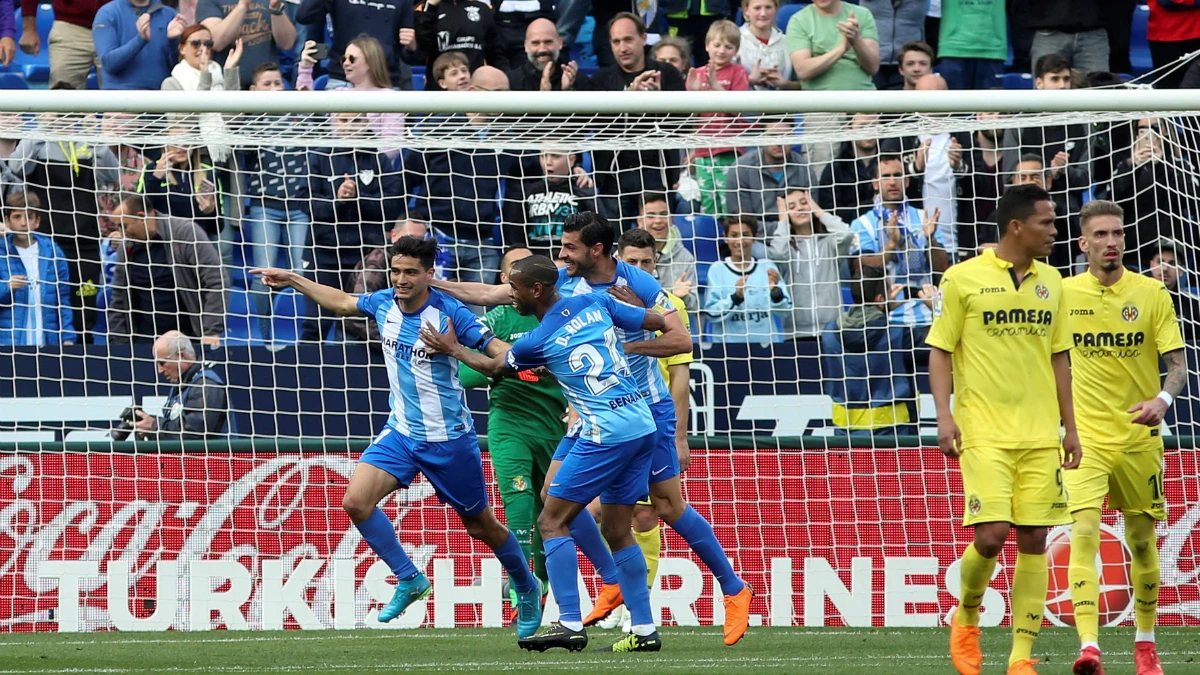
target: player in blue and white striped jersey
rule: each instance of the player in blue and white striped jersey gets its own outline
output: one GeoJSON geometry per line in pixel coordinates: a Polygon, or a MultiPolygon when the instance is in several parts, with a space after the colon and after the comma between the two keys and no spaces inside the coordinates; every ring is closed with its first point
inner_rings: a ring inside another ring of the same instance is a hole
{"type": "Polygon", "coordinates": [[[379,501],[398,488],[407,488],[420,472],[425,475],[441,501],[454,508],[470,535],[491,547],[506,570],[518,595],[518,638],[531,636],[541,624],[541,583],[533,577],[516,537],[498,521],[489,505],[479,446],[458,374],[458,360],[429,349],[418,334],[423,323],[446,329],[451,326],[469,346],[491,354],[502,353],[508,346],[496,340],[489,329],[460,302],[430,287],[438,242],[405,235],[395,242],[389,252],[391,287],[357,297],[314,282],[294,272],[272,268],[254,270],[270,288],[291,287],[340,316],[370,315],[378,322],[389,379],[391,414],[385,427],[360,457],[343,499],[343,507],[367,543],[387,563],[399,581],[393,599],[379,613],[379,621],[388,622],[431,591],[431,584],[403,550],[391,521],[377,506],[379,501]]]}
{"type": "MultiPolygon", "coordinates": [[[[620,300],[636,301],[648,308],[657,308],[674,329],[657,338],[647,331],[623,331],[621,338],[631,372],[650,406],[658,431],[649,484],[650,498],[659,516],[681,536],[715,575],[725,597],[726,614],[724,638],[726,645],[736,644],[747,631],[752,590],[734,571],[709,522],[683,499],[680,474],[690,460],[686,443],[675,444],[676,418],[674,404],[657,365],[657,359],[691,351],[691,340],[659,282],[643,270],[613,258],[614,230],[601,214],[582,212],[568,216],[564,222],[560,258],[567,266],[559,271],[558,290],[564,297],[608,291],[620,300]]],[[[598,622],[622,604],[622,592],[612,581],[612,557],[605,549],[594,520],[586,514],[571,523],[571,534],[580,550],[591,560],[604,582],[591,614],[584,619],[587,626],[598,622]]],[[[510,301],[506,287],[471,283],[434,282],[436,287],[469,304],[492,306],[510,301]]],[[[547,473],[546,484],[550,483],[572,446],[568,438],[559,447],[547,473]]]]}

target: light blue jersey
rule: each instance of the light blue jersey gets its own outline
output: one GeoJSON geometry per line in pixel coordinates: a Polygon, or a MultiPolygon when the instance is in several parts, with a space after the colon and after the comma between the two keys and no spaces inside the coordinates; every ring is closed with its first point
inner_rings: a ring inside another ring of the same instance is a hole
{"type": "Polygon", "coordinates": [[[464,390],[458,378],[458,361],[446,355],[429,353],[419,336],[420,327],[428,322],[444,333],[448,322],[452,322],[459,342],[468,347],[482,351],[495,336],[464,304],[431,287],[429,301],[415,313],[405,313],[395,299],[393,289],[387,288],[358,297],[357,308],[362,314],[373,317],[378,323],[389,380],[391,413],[387,425],[413,440],[436,442],[453,440],[474,430],[464,390]]]}
{"type": "Polygon", "coordinates": [[[558,380],[569,403],[579,412],[582,425],[579,438],[596,444],[608,446],[643,437],[656,431],[656,426],[643,392],[634,383],[620,340],[619,331],[630,333],[640,331],[647,310],[620,303],[606,294],[591,294],[562,298],[549,309],[539,326],[512,345],[506,360],[509,367],[520,371],[545,365],[558,380]]]}
{"type": "MultiPolygon", "coordinates": [[[[647,308],[656,306],[668,313],[675,310],[669,298],[656,278],[640,269],[617,259],[614,279],[608,283],[592,284],[582,277],[569,277],[565,268],[559,270],[558,291],[564,297],[578,296],[595,293],[605,293],[611,286],[628,286],[647,308]]],[[[669,390],[661,374],[657,358],[641,355],[626,355],[632,376],[651,405],[665,401],[670,403],[671,416],[675,413],[669,390]]],[[[625,330],[618,326],[617,335],[621,344],[654,339],[656,334],[640,329],[640,321],[636,329],[625,330]]],[[[661,408],[665,414],[667,407],[665,403],[661,408]]]]}
{"type": "MultiPolygon", "coordinates": [[[[918,290],[924,285],[933,283],[931,260],[928,252],[931,244],[923,229],[925,212],[905,203],[898,214],[897,223],[902,235],[902,247],[887,265],[890,282],[906,286],[905,294],[898,299],[908,301],[902,303],[891,312],[891,321],[905,325],[930,325],[933,318],[931,309],[922,301],[913,297],[910,289],[918,290]]],[[[874,208],[852,222],[850,227],[856,237],[851,253],[856,255],[881,253],[888,238],[886,224],[892,210],[884,207],[877,197],[874,208]]],[[[934,239],[939,246],[945,248],[947,244],[946,233],[940,230],[934,232],[934,239]]]]}

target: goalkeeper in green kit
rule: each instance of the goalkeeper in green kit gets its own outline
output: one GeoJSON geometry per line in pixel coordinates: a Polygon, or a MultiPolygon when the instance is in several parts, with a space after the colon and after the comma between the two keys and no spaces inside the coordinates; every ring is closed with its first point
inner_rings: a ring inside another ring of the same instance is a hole
{"type": "MultiPolygon", "coordinates": [[[[566,432],[565,416],[567,404],[559,384],[552,376],[526,371],[494,381],[460,363],[459,378],[464,388],[482,388],[490,385],[487,437],[488,450],[503,504],[506,524],[515,535],[527,558],[534,560],[534,574],[549,588],[545,567],[545,555],[535,524],[542,507],[540,495],[546,472],[556,448],[566,432]]],[[[539,325],[535,315],[521,316],[511,304],[494,307],[482,319],[498,339],[511,344],[539,325]]],[[[501,258],[500,284],[508,284],[507,274],[513,263],[532,254],[527,248],[511,248],[501,258]]]]}

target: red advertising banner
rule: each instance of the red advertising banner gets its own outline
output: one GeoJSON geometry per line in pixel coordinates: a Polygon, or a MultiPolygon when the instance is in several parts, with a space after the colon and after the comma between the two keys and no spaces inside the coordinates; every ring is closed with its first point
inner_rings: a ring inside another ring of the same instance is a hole
{"type": "MultiPolygon", "coordinates": [[[[387,570],[368,548],[339,506],[356,458],[339,454],[131,454],[46,452],[0,455],[0,631],[167,630],[378,627],[374,613],[392,595],[387,570]]],[[[696,450],[684,482],[690,503],[709,519],[737,569],[757,590],[752,621],[769,625],[935,626],[957,602],[957,558],[971,534],[957,525],[963,499],[957,470],[934,449],[772,450],[696,450]]],[[[439,504],[430,485],[420,480],[381,503],[414,561],[432,577],[434,594],[387,627],[504,625],[500,568],[487,549],[469,539],[453,513],[439,504]]],[[[1196,528],[1200,513],[1196,451],[1169,452],[1164,480],[1172,516],[1159,530],[1163,575],[1160,599],[1163,624],[1200,624],[1196,528]]],[[[712,577],[675,534],[666,535],[658,588],[651,594],[664,622],[692,625],[723,621],[712,577]]],[[[1127,588],[1129,557],[1115,513],[1108,515],[1104,532],[1102,617],[1108,625],[1130,617],[1133,603],[1127,588]]],[[[1046,616],[1054,624],[1072,622],[1066,573],[1068,528],[1051,532],[1051,587],[1046,616]]],[[[984,604],[983,625],[1002,624],[1014,550],[1006,550],[984,604]]],[[[589,565],[582,565],[587,585],[595,589],[589,565]]]]}

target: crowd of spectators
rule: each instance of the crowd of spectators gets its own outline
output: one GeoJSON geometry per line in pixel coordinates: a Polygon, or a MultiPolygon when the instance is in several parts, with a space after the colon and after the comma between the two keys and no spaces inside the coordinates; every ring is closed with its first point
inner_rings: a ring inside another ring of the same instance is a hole
{"type": "MultiPolygon", "coordinates": [[[[612,145],[583,154],[555,146],[527,152],[400,142],[404,138],[479,137],[496,119],[487,115],[336,114],[328,122],[338,147],[315,147],[297,133],[294,145],[241,147],[175,142],[171,138],[217,138],[227,119],[207,113],[167,126],[158,144],[97,146],[31,139],[0,141],[5,233],[0,240],[0,344],[29,345],[141,341],[176,330],[208,346],[221,345],[232,288],[246,289],[259,340],[273,345],[277,297],[244,269],[280,265],[355,292],[386,284],[384,246],[402,231],[440,240],[439,276],[494,283],[502,251],[517,246],[556,256],[565,218],[580,211],[599,211],[622,232],[637,227],[654,237],[658,279],[690,310],[696,335],[703,341],[762,343],[809,339],[832,351],[831,334],[853,327],[859,344],[920,346],[932,318],[933,287],[942,270],[996,243],[995,204],[1007,186],[1032,183],[1052,192],[1059,215],[1059,241],[1050,260],[1066,272],[1078,271],[1076,213],[1091,198],[1110,198],[1124,207],[1130,229],[1127,265],[1165,281],[1186,317],[1197,316],[1186,273],[1184,220],[1197,215],[1194,131],[1167,117],[1098,125],[1012,126],[999,114],[980,112],[974,133],[881,134],[878,115],[804,114],[803,131],[834,130],[854,138],[843,143],[740,145],[735,140],[750,127],[772,137],[795,134],[796,122],[707,113],[689,121],[695,134],[716,138],[694,149],[612,145]],[[714,223],[708,248],[678,225],[705,219],[714,223]]],[[[998,0],[816,0],[796,11],[781,30],[778,1],[660,3],[656,17],[596,4],[596,67],[584,67],[571,56],[587,0],[487,3],[480,0],[392,0],[364,4],[348,0],[114,1],[54,4],[56,19],[47,45],[41,45],[28,0],[22,26],[0,24],[0,65],[15,53],[50,50],[50,88],[79,89],[95,66],[103,89],[384,91],[412,89],[416,73],[435,91],[707,91],[713,96],[753,89],[848,90],[993,89],[1012,49],[1012,67],[1029,69],[1037,90],[1114,82],[1129,63],[1129,12],[1101,10],[1101,0],[1002,1],[998,0]]],[[[1150,47],[1158,67],[1200,48],[1200,12],[1150,2],[1150,47]]],[[[366,339],[373,329],[309,309],[297,338],[313,341],[366,339]]],[[[1195,64],[1181,63],[1157,87],[1200,81],[1195,64]]],[[[302,116],[279,115],[270,120],[278,138],[302,116]]],[[[115,135],[133,116],[113,114],[100,122],[115,135]]],[[[609,122],[608,133],[637,128],[632,119],[609,122]]]]}

